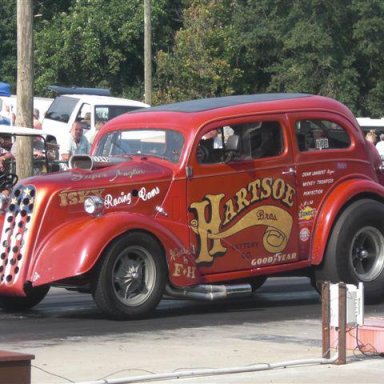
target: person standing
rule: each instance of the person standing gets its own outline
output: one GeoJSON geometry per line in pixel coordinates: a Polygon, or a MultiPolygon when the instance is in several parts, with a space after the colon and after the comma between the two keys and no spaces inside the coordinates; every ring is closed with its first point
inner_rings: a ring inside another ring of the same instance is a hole
{"type": "Polygon", "coordinates": [[[379,154],[383,160],[384,158],[384,133],[383,133],[379,135],[380,140],[376,145],[376,149],[378,150],[379,154]]]}
{"type": "Polygon", "coordinates": [[[38,129],[42,129],[42,123],[41,123],[39,118],[40,114],[39,110],[36,108],[34,108],[33,111],[33,128],[38,129]]]}
{"type": "Polygon", "coordinates": [[[366,140],[370,142],[374,145],[376,145],[377,141],[377,136],[375,131],[373,130],[369,130],[371,131],[367,132],[366,137],[365,135],[366,140]]]}
{"type": "Polygon", "coordinates": [[[75,154],[88,154],[90,151],[90,145],[88,139],[84,136],[83,132],[83,128],[80,122],[75,121],[72,125],[70,132],[70,136],[66,147],[62,149],[61,156],[61,160],[68,161],[71,156],[75,154]]]}
{"type": "Polygon", "coordinates": [[[3,108],[4,108],[0,115],[0,124],[14,126],[15,124],[16,116],[14,112],[11,110],[13,109],[11,104],[5,104],[4,102],[3,108]]]}

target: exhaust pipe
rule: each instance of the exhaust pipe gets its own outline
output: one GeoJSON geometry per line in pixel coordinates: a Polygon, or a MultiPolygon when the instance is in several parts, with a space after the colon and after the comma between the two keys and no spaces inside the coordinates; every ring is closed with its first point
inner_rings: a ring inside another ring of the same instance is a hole
{"type": "Polygon", "coordinates": [[[199,285],[191,287],[181,288],[176,288],[172,287],[168,284],[166,287],[165,292],[170,296],[178,298],[183,298],[201,300],[205,300],[212,301],[218,299],[223,299],[232,296],[247,296],[252,293],[252,289],[250,284],[224,285],[199,285]]]}

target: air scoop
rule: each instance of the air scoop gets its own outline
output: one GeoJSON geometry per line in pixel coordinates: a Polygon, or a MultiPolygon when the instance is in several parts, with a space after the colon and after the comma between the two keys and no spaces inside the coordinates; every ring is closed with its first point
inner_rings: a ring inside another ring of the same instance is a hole
{"type": "Polygon", "coordinates": [[[84,154],[79,155],[73,155],[70,159],[68,165],[70,169],[78,168],[83,169],[90,170],[108,167],[109,166],[123,162],[128,160],[126,158],[109,156],[92,156],[84,154]]]}

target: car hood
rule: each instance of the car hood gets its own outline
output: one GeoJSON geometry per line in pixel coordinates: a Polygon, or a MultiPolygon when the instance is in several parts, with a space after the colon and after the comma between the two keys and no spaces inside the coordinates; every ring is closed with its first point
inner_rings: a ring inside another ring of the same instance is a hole
{"type": "Polygon", "coordinates": [[[89,156],[82,156],[77,164],[72,160],[71,167],[76,166],[64,172],[50,173],[45,175],[32,177],[24,179],[19,182],[25,185],[32,185],[40,190],[45,190],[47,194],[52,194],[60,190],[72,190],[83,189],[81,190],[100,188],[111,189],[119,186],[134,185],[157,184],[161,183],[164,187],[172,180],[172,169],[158,162],[152,161],[146,158],[132,158],[128,159],[106,158],[92,158],[89,156]]]}

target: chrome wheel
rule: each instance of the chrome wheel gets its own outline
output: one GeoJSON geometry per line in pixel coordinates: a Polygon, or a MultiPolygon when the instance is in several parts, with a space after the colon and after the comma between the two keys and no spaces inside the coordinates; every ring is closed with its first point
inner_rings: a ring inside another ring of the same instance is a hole
{"type": "Polygon", "coordinates": [[[113,277],[113,286],[116,296],[124,305],[137,306],[145,302],[151,294],[154,288],[156,279],[156,266],[152,256],[144,247],[138,246],[130,246],[121,252],[116,259],[112,269],[113,277]]]}
{"type": "Polygon", "coordinates": [[[353,269],[358,279],[363,282],[368,282],[376,279],[381,273],[384,267],[384,236],[377,228],[369,226],[365,226],[358,231],[353,238],[350,249],[351,260],[353,269]]]}

